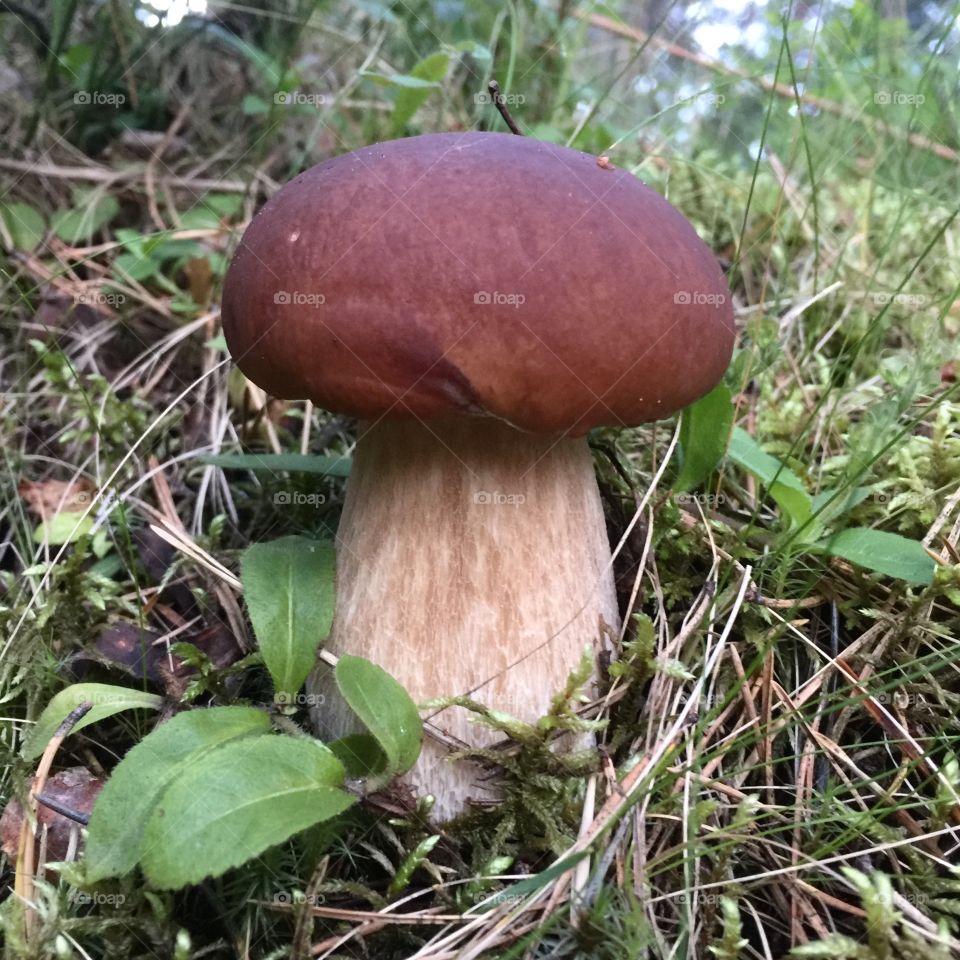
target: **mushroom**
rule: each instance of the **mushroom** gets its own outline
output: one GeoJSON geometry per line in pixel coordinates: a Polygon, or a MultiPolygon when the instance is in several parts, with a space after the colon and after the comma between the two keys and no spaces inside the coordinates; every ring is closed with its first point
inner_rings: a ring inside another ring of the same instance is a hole
{"type": "MultiPolygon", "coordinates": [[[[47,779],[40,798],[41,802],[36,815],[37,848],[35,854],[37,863],[56,862],[74,858],[83,841],[79,824],[86,824],[95,802],[106,781],[95,776],[85,766],[66,768],[54,774],[47,779]]],[[[17,862],[24,821],[24,807],[18,796],[12,796],[0,816],[0,845],[12,864],[17,862]]],[[[29,794],[33,781],[26,783],[24,793],[29,794]]]]}
{"type": "MultiPolygon", "coordinates": [[[[225,335],[235,360],[250,379],[276,398],[308,398],[321,407],[359,418],[358,439],[337,540],[337,607],[328,649],[368,657],[393,674],[418,702],[460,693],[529,722],[543,715],[586,649],[597,650],[619,627],[610,545],[585,433],[596,426],[630,426],[666,417],[705,394],[721,379],[730,359],[735,334],[729,292],[716,258],[677,209],[631,174],[575,150],[505,133],[439,133],[377,144],[321,163],[294,179],[268,202],[244,234],[226,279],[222,306],[225,335]]],[[[429,716],[429,736],[410,782],[435,796],[440,820],[457,814],[469,799],[494,799],[497,791],[472,764],[447,762],[451,746],[489,744],[494,737],[456,706],[429,716]]],[[[324,735],[342,735],[352,729],[347,709],[330,702],[320,715],[324,735]]]]}

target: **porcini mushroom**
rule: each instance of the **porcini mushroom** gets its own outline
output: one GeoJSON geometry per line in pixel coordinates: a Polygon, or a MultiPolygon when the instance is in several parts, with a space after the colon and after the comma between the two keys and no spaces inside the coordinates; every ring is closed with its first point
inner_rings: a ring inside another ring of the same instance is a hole
{"type": "MultiPolygon", "coordinates": [[[[360,419],[355,457],[338,534],[337,607],[328,649],[367,656],[394,675],[417,701],[461,693],[530,722],[543,714],[584,651],[619,626],[610,548],[585,433],[598,425],[629,426],[666,417],[705,394],[719,381],[730,360],[735,331],[729,293],[718,262],[681,213],[630,173],[575,150],[505,133],[448,133],[381,143],[328,160],[298,176],[269,201],[247,229],[230,267],[223,295],[223,323],[230,350],[246,376],[275,397],[301,398],[360,419]]],[[[471,765],[447,763],[448,745],[428,738],[411,781],[436,796],[441,820],[490,792],[471,765]]],[[[430,719],[453,743],[488,744],[493,736],[453,706],[430,719]]],[[[328,704],[324,735],[342,734],[351,722],[345,711],[328,704]]]]}

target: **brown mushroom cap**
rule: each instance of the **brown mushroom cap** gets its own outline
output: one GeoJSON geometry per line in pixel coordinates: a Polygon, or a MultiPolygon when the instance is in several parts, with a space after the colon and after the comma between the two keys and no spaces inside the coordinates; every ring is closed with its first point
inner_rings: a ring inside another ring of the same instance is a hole
{"type": "MultiPolygon", "coordinates": [[[[96,777],[84,766],[67,768],[54,774],[46,782],[43,795],[78,813],[89,816],[96,800],[106,781],[96,777]]],[[[40,805],[37,814],[38,828],[46,827],[46,862],[61,861],[67,857],[72,833],[78,833],[78,824],[48,806],[40,805]]],[[[0,843],[4,852],[12,862],[16,862],[18,853],[24,817],[23,806],[19,797],[12,796],[0,817],[0,843]]],[[[28,782],[25,786],[25,794],[32,785],[28,782]]]]}
{"type": "Polygon", "coordinates": [[[578,434],[598,425],[633,425],[667,416],[708,392],[720,379],[730,360],[735,335],[730,294],[716,259],[681,213],[635,177],[582,152],[515,135],[475,132],[434,134],[376,144],[321,163],[294,179],[266,204],[245,233],[226,278],[222,307],[225,333],[232,353],[246,375],[271,394],[286,399],[309,398],[322,407],[366,418],[495,415],[524,430],[578,434]]]}

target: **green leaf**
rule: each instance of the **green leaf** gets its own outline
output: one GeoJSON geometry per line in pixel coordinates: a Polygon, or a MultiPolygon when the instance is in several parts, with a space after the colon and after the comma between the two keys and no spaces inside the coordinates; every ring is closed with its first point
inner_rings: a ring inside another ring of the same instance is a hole
{"type": "Polygon", "coordinates": [[[446,53],[438,52],[425,58],[415,65],[410,74],[412,78],[429,82],[428,88],[414,87],[402,87],[395,97],[393,117],[393,136],[399,135],[416,112],[430,96],[433,90],[445,79],[449,65],[449,58],[446,53]]]}
{"type": "Polygon", "coordinates": [[[538,873],[512,884],[502,891],[493,894],[477,907],[476,912],[482,913],[501,905],[508,896],[510,902],[518,902],[520,898],[540,890],[554,879],[559,877],[573,868],[578,863],[589,855],[589,851],[579,851],[554,864],[538,873]]]}
{"type": "Polygon", "coordinates": [[[209,876],[217,876],[315,824],[331,818],[347,809],[355,799],[341,789],[345,771],[335,756],[322,744],[307,738],[265,735],[231,742],[210,753],[203,763],[193,764],[165,792],[149,817],[144,834],[142,865],[149,880],[158,888],[173,889],[196,883],[209,876]]]}
{"type": "MultiPolygon", "coordinates": [[[[244,198],[238,194],[220,193],[205,195],[202,201],[180,215],[180,226],[185,229],[214,229],[220,227],[223,219],[229,219],[234,217],[239,213],[244,198]]],[[[268,109],[264,104],[264,110],[268,109]]]]}
{"type": "Polygon", "coordinates": [[[113,232],[114,240],[129,250],[142,251],[143,245],[150,236],[149,234],[143,234],[137,230],[121,227],[116,227],[113,232]]]}
{"type": "Polygon", "coordinates": [[[149,278],[157,273],[162,265],[159,261],[150,256],[132,252],[127,252],[116,257],[113,263],[113,272],[119,280],[126,281],[130,279],[140,282],[149,278]]]}
{"type": "Polygon", "coordinates": [[[676,490],[682,492],[699,486],[708,478],[722,458],[726,449],[734,414],[730,390],[721,382],[709,393],[683,411],[679,441],[682,459],[682,466],[674,486],[676,490]]]}
{"type": "Polygon", "coordinates": [[[915,584],[931,585],[937,563],[926,552],[920,542],[893,533],[867,528],[848,528],[818,545],[830,555],[836,556],[867,569],[915,584]]]}
{"type": "Polygon", "coordinates": [[[220,217],[216,212],[203,206],[197,206],[181,214],[180,219],[180,225],[182,229],[214,229],[220,226],[220,217]]]}
{"type": "MultiPolygon", "coordinates": [[[[153,256],[160,247],[169,242],[164,233],[155,233],[141,236],[140,241],[141,249],[137,251],[146,256],[153,256]]],[[[174,241],[178,243],[184,241],[174,241]]]]}
{"type": "Polygon", "coordinates": [[[333,544],[298,536],[288,536],[266,543],[254,544],[245,551],[241,564],[241,574],[247,606],[264,662],[272,677],[278,702],[291,702],[315,664],[316,650],[329,634],[334,611],[335,555],[333,544]]]}
{"type": "Polygon", "coordinates": [[[243,98],[241,104],[241,112],[247,116],[267,114],[271,108],[268,103],[260,97],[250,94],[246,94],[243,98]]]}
{"type": "Polygon", "coordinates": [[[205,195],[202,202],[204,206],[212,210],[222,217],[231,217],[239,215],[243,205],[244,195],[236,193],[210,193],[205,195]]]}
{"type": "Polygon", "coordinates": [[[171,261],[184,261],[191,257],[203,257],[207,255],[203,247],[194,241],[186,240],[166,240],[159,238],[159,242],[152,246],[149,251],[151,256],[164,263],[171,261]]]}
{"type": "Polygon", "coordinates": [[[392,899],[408,887],[414,873],[428,857],[440,839],[440,835],[432,835],[423,840],[411,851],[397,870],[387,889],[387,897],[392,899]]]}
{"type": "Polygon", "coordinates": [[[764,486],[793,526],[800,526],[808,520],[812,512],[812,498],[799,478],[780,461],[764,452],[753,438],[739,427],[734,427],[727,453],[732,461],[755,476],[764,486]]]}
{"type": "Polygon", "coordinates": [[[369,79],[379,86],[405,89],[430,90],[438,88],[440,83],[411,75],[397,74],[386,75],[370,71],[361,71],[360,75],[369,79]]]}
{"type": "Polygon", "coordinates": [[[386,776],[387,760],[375,738],[368,734],[351,734],[326,744],[343,764],[348,779],[378,779],[386,776]]]}
{"type": "Polygon", "coordinates": [[[785,465],[779,460],[763,451],[755,440],[740,427],[733,427],[729,452],[738,464],[753,474],[766,485],[778,482],[797,490],[806,491],[801,480],[785,465]]]}
{"type": "Polygon", "coordinates": [[[25,737],[21,750],[21,756],[28,761],[40,755],[60,725],[73,710],[84,702],[93,702],[93,708],[73,726],[72,733],[126,710],[137,708],[160,709],[163,704],[163,698],[157,695],[119,686],[97,683],[83,683],[70,686],[56,694],[43,711],[37,722],[25,737]]]}
{"type": "Polygon", "coordinates": [[[47,543],[56,546],[74,542],[91,531],[94,524],[94,517],[76,512],[64,511],[52,516],[40,523],[34,532],[33,537],[35,543],[47,543]]]}
{"type": "Polygon", "coordinates": [[[823,490],[813,497],[813,510],[822,526],[828,524],[833,520],[848,512],[865,499],[872,492],[870,487],[852,487],[844,490],[830,489],[823,490]]]}
{"type": "Polygon", "coordinates": [[[91,547],[95,556],[99,559],[103,559],[111,549],[113,544],[108,530],[104,528],[100,528],[94,535],[91,542],[91,547]]]}
{"type": "Polygon", "coordinates": [[[38,247],[43,238],[45,231],[44,217],[34,208],[27,204],[16,202],[5,204],[0,204],[0,216],[16,248],[23,251],[30,252],[38,247]]]}
{"type": "Polygon", "coordinates": [[[91,882],[128,873],[141,858],[144,830],[149,816],[165,790],[193,766],[205,762],[210,752],[237,738],[266,733],[270,728],[270,720],[265,712],[243,706],[226,706],[216,708],[191,710],[177,715],[155,730],[129,751],[113,772],[96,801],[89,824],[86,857],[87,877],[91,882]]]}
{"type": "Polygon", "coordinates": [[[199,462],[227,469],[243,469],[276,472],[282,471],[311,473],[337,477],[347,477],[350,473],[352,462],[350,458],[294,454],[218,454],[198,457],[199,462]]]}
{"type": "MultiPolygon", "coordinates": [[[[67,75],[75,79],[79,78],[81,71],[90,63],[94,56],[94,46],[86,43],[79,43],[70,46],[59,57],[60,65],[64,68],[67,75]]],[[[63,18],[58,16],[59,7],[53,12],[54,27],[55,31],[59,29],[58,20],[62,22],[63,18]]]]}
{"type": "Polygon", "coordinates": [[[456,44],[453,48],[456,52],[468,54],[477,60],[487,62],[493,59],[488,47],[474,40],[465,40],[456,44]]]}
{"type": "Polygon", "coordinates": [[[380,746],[388,760],[385,776],[390,777],[411,768],[419,755],[422,736],[422,724],[416,706],[402,686],[383,669],[366,659],[350,655],[343,655],[335,668],[336,684],[347,703],[361,720],[380,746]]]}
{"type": "Polygon", "coordinates": [[[119,211],[119,203],[111,194],[92,194],[74,209],[62,211],[53,217],[52,227],[57,236],[66,243],[73,245],[90,240],[93,234],[112,219],[119,211]]]}

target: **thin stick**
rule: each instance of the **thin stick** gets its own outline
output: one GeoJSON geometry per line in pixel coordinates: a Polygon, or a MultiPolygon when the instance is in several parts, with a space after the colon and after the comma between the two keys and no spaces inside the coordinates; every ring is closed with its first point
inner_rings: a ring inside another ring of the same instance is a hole
{"type": "Polygon", "coordinates": [[[43,753],[29,794],[21,831],[15,878],[15,893],[25,905],[24,923],[27,939],[31,936],[35,920],[32,902],[34,886],[35,831],[30,821],[35,821],[38,808],[38,795],[44,789],[55,756],[61,744],[73,728],[95,705],[91,702],[84,702],[71,711],[56,730],[43,753]]]}
{"type": "MultiPolygon", "coordinates": [[[[103,183],[134,183],[146,180],[146,173],[141,170],[127,170],[117,171],[97,165],[91,166],[69,167],[46,163],[6,159],[0,159],[0,168],[12,170],[35,176],[103,183]]],[[[225,180],[206,178],[195,178],[176,176],[165,176],[158,179],[160,184],[196,191],[216,191],[238,193],[246,193],[248,184],[240,180],[225,180]]]]}
{"type": "Polygon", "coordinates": [[[54,811],[64,817],[84,826],[88,825],[90,819],[89,815],[73,809],[66,805],[42,793],[36,794],[37,802],[54,811]]]}
{"type": "Polygon", "coordinates": [[[523,136],[522,132],[510,113],[506,105],[505,99],[496,80],[491,80],[488,84],[488,89],[495,105],[501,116],[508,127],[513,134],[523,136]]]}

